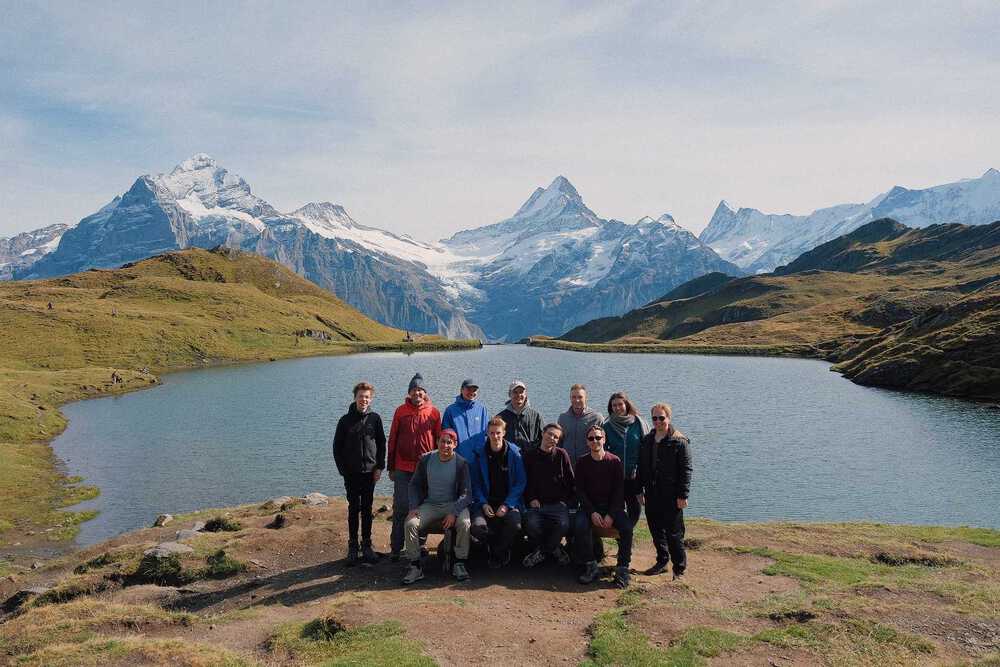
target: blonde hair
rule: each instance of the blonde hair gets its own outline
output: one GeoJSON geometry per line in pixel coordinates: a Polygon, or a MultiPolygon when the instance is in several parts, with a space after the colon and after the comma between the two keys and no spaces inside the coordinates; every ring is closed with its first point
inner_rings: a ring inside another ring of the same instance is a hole
{"type": "Polygon", "coordinates": [[[672,407],[668,404],[663,402],[654,404],[651,408],[651,413],[655,410],[660,410],[664,411],[668,419],[672,419],[672,407]]]}
{"type": "Polygon", "coordinates": [[[488,421],[487,428],[491,427],[498,426],[506,433],[507,426],[505,421],[498,416],[496,416],[488,421]]]}

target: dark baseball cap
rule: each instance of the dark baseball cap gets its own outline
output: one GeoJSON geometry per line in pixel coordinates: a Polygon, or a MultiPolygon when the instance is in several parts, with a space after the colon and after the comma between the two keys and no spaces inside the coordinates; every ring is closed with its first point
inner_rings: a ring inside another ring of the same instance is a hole
{"type": "Polygon", "coordinates": [[[479,384],[472,379],[468,378],[462,381],[461,388],[463,389],[468,388],[472,388],[479,389],[479,384]]]}

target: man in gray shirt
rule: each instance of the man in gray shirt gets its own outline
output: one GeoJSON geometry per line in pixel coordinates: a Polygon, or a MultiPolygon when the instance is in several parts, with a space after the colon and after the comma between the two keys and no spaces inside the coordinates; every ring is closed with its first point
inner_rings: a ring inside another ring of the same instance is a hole
{"type": "Polygon", "coordinates": [[[570,390],[570,409],[559,416],[558,423],[564,433],[560,445],[568,454],[574,470],[580,457],[588,455],[590,451],[586,437],[589,430],[595,425],[601,425],[604,421],[604,416],[600,413],[589,408],[587,404],[587,388],[581,384],[574,384],[570,390]]]}
{"type": "Polygon", "coordinates": [[[444,531],[455,528],[455,562],[452,569],[453,576],[461,582],[469,578],[466,565],[470,544],[470,517],[468,507],[471,502],[469,467],[465,459],[455,453],[458,442],[458,434],[452,429],[443,429],[439,437],[436,451],[428,452],[420,458],[409,484],[409,505],[411,509],[405,521],[405,547],[410,566],[402,581],[404,585],[412,584],[424,577],[420,559],[420,535],[438,527],[444,531]]]}

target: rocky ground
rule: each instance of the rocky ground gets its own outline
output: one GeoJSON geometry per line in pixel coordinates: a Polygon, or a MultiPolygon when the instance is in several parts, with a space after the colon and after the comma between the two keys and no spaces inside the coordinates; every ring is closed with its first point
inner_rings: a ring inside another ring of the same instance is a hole
{"type": "MultiPolygon", "coordinates": [[[[851,524],[723,524],[702,520],[689,521],[690,570],[682,581],[636,574],[628,591],[615,589],[607,575],[593,587],[577,584],[574,571],[549,563],[528,571],[516,563],[498,572],[473,559],[470,582],[457,583],[437,570],[433,536],[426,580],[406,589],[398,585],[404,567],[385,558],[373,567],[345,565],[345,504],[313,496],[311,503],[298,499],[176,517],[163,526],[131,533],[47,563],[0,563],[0,600],[5,600],[0,630],[0,663],[35,665],[216,665],[387,664],[398,665],[550,664],[645,665],[965,664],[1000,665],[1000,532],[986,530],[851,524]],[[284,526],[274,527],[277,514],[284,515],[284,526]],[[159,545],[159,556],[143,554],[159,545]]],[[[655,560],[647,532],[640,528],[632,568],[639,573],[655,560]]],[[[387,551],[388,511],[376,520],[376,548],[387,551]]],[[[616,548],[608,542],[609,566],[616,548]]]]}

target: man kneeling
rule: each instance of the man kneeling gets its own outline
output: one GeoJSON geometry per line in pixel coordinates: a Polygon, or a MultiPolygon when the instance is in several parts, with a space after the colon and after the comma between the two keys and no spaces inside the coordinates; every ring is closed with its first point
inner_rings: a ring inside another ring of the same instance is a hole
{"type": "Polygon", "coordinates": [[[465,460],[454,452],[459,440],[456,432],[450,429],[444,429],[439,436],[437,451],[428,452],[420,458],[409,484],[409,507],[414,508],[408,514],[405,524],[405,548],[410,567],[402,581],[404,585],[411,584],[423,578],[420,556],[420,534],[439,528],[446,531],[454,528],[456,533],[454,542],[455,560],[451,574],[461,582],[469,578],[466,565],[469,550],[471,525],[468,507],[471,502],[469,466],[465,460]]]}

